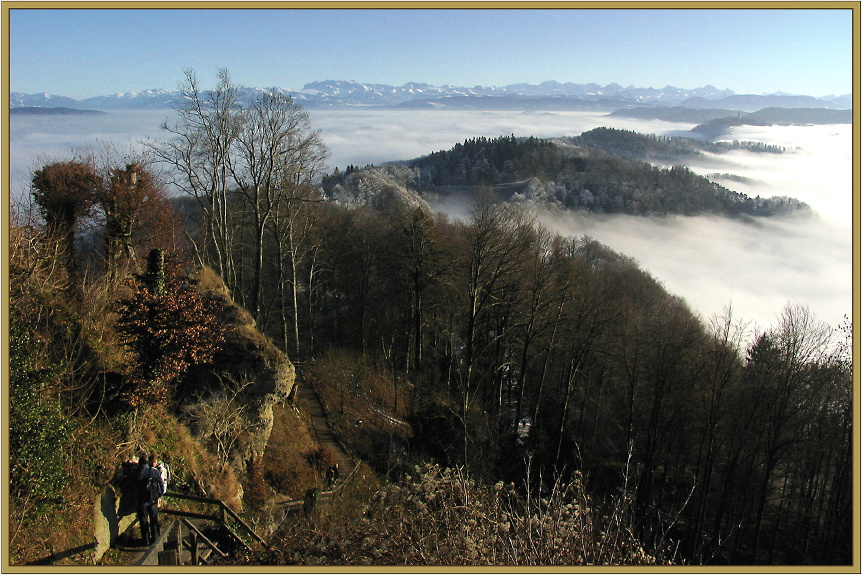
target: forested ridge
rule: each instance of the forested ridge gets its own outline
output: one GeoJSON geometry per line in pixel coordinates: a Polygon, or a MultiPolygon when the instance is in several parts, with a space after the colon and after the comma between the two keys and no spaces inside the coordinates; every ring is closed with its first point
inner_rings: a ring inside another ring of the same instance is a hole
{"type": "MultiPolygon", "coordinates": [[[[696,201],[721,206],[714,185],[682,169],[663,171],[591,148],[587,153],[533,138],[478,139],[422,159],[407,170],[428,186],[474,186],[477,200],[467,220],[455,221],[417,205],[378,209],[329,201],[320,182],[324,148],[300,107],[280,96],[237,107],[236,88],[225,71],[215,91],[201,91],[192,72],[186,78],[187,106],[153,151],[160,164],[115,157],[102,167],[86,156],[44,166],[33,174],[33,203],[13,211],[10,271],[13,321],[12,393],[23,399],[11,405],[11,496],[18,533],[28,533],[48,514],[62,512],[73,465],[58,463],[59,453],[91,453],[91,466],[110,467],[140,415],[157,411],[175,435],[190,428],[226,472],[243,486],[242,508],[270,528],[273,550],[237,562],[285,564],[848,564],[853,560],[852,376],[850,326],[827,326],[790,301],[773,326],[754,328],[728,309],[723,315],[702,320],[635,261],[588,237],[563,237],[542,228],[528,206],[498,201],[487,184],[529,177],[589,181],[591,192],[600,193],[599,180],[653,178],[654,186],[704,186],[696,201]],[[322,392],[332,422],[344,441],[375,472],[329,521],[283,523],[267,515],[277,494],[314,485],[300,448],[289,449],[291,465],[243,455],[250,430],[203,425],[234,421],[257,372],[223,372],[240,361],[274,364],[285,353],[322,392]],[[163,195],[168,179],[185,193],[174,200],[163,195]],[[170,336],[166,317],[192,338],[170,336]],[[51,438],[50,450],[29,439],[51,438]]],[[[186,488],[201,495],[214,488],[201,470],[186,488]]],[[[156,427],[133,437],[171,446],[156,427]]],[[[666,201],[642,209],[656,214],[666,201]]]]}
{"type": "MultiPolygon", "coordinates": [[[[784,149],[756,142],[709,142],[690,138],[664,137],[608,128],[596,128],[579,136],[549,140],[508,136],[490,139],[484,137],[467,140],[446,151],[438,152],[404,163],[416,172],[400,182],[403,187],[422,193],[447,193],[447,188],[484,185],[494,186],[503,199],[534,202],[540,206],[597,213],[664,216],[669,214],[692,215],[711,214],[731,217],[748,216],[768,216],[809,211],[808,205],[790,197],[752,198],[711,181],[676,163],[706,152],[721,153],[737,149],[766,153],[783,153],[784,149]],[[675,164],[669,168],[655,166],[649,162],[675,164]],[[510,184],[523,183],[521,189],[513,193],[510,184]]],[[[363,170],[351,166],[343,173],[336,173],[323,180],[325,190],[348,188],[354,196],[356,185],[349,176],[363,170]]]]}
{"type": "Polygon", "coordinates": [[[652,134],[641,134],[633,131],[609,128],[595,128],[576,137],[561,138],[561,141],[580,147],[597,149],[626,158],[646,160],[657,162],[670,162],[701,155],[705,152],[720,154],[735,150],[744,150],[753,152],[782,154],[786,151],[783,147],[750,141],[723,141],[715,142],[707,140],[677,136],[659,136],[652,134]]]}

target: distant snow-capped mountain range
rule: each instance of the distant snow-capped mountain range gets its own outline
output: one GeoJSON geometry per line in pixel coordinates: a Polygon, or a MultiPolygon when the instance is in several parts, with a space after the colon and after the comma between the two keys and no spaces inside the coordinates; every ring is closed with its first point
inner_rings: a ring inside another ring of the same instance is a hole
{"type": "MultiPolygon", "coordinates": [[[[682,106],[693,108],[726,108],[752,111],[766,107],[850,109],[851,95],[820,98],[788,94],[754,95],[738,95],[730,90],[721,90],[709,85],[693,89],[685,89],[668,86],[660,89],[627,87],[614,83],[608,85],[564,83],[549,81],[537,85],[521,83],[498,87],[471,87],[439,86],[413,82],[398,86],[359,83],[351,81],[328,80],[308,83],[300,90],[288,90],[281,88],[246,88],[245,92],[247,99],[262,92],[279,93],[290,96],[307,108],[344,106],[389,107],[461,108],[522,106],[527,107],[554,106],[583,107],[640,105],[682,106]]],[[[132,109],[163,109],[171,107],[181,100],[181,92],[161,89],[152,89],[139,92],[126,92],[77,100],[63,96],[44,93],[36,94],[10,93],[10,107],[62,107],[80,109],[113,110],[132,109]]]]}

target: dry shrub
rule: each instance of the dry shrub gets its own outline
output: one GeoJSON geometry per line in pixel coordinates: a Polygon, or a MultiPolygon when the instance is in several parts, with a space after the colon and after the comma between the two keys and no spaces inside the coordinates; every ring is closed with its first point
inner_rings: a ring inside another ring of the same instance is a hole
{"type": "Polygon", "coordinates": [[[240,510],[242,506],[243,489],[234,470],[230,466],[221,464],[216,456],[194,439],[189,429],[161,406],[149,406],[139,411],[137,424],[131,434],[132,448],[146,452],[153,451],[171,465],[173,479],[170,487],[172,491],[192,493],[222,500],[234,510],[240,510]]]}
{"type": "Polygon", "coordinates": [[[275,405],[274,410],[273,426],[263,459],[265,479],[276,492],[285,499],[302,498],[305,492],[317,484],[318,477],[303,455],[316,448],[316,442],[313,438],[306,421],[299,412],[290,407],[275,405]]]}
{"type": "Polygon", "coordinates": [[[295,467],[283,461],[273,461],[267,465],[265,472],[265,479],[274,491],[284,496],[284,499],[301,499],[303,495],[311,486],[316,484],[317,480],[316,474],[306,465],[295,467]]]}
{"type": "Polygon", "coordinates": [[[267,483],[264,477],[264,467],[262,458],[258,457],[251,460],[248,465],[246,487],[245,491],[246,495],[245,501],[248,505],[257,509],[262,509],[269,503],[273,495],[272,490],[267,483]]]}
{"type": "Polygon", "coordinates": [[[209,293],[225,297],[229,297],[228,291],[221,277],[211,268],[207,266],[202,266],[194,270],[192,277],[196,284],[198,291],[205,293],[209,293]]]}
{"type": "Polygon", "coordinates": [[[461,470],[427,465],[415,468],[414,473],[398,483],[387,484],[373,496],[360,517],[330,525],[327,531],[308,532],[283,539],[282,558],[302,564],[399,565],[653,565],[659,562],[644,551],[633,534],[626,500],[617,501],[604,512],[594,507],[578,475],[568,484],[557,482],[549,495],[540,499],[523,494],[512,484],[483,485],[465,476],[461,470]]]}
{"type": "Polygon", "coordinates": [[[273,344],[270,338],[255,329],[253,323],[249,324],[240,324],[230,331],[226,338],[226,344],[220,356],[221,361],[233,359],[241,364],[253,366],[262,358],[269,366],[273,366],[285,360],[286,356],[273,344]]]}
{"type": "Polygon", "coordinates": [[[267,339],[254,330],[255,321],[245,309],[235,303],[229,293],[221,277],[213,270],[206,266],[195,269],[190,276],[195,283],[195,289],[208,298],[220,301],[223,305],[221,306],[220,321],[226,324],[236,326],[234,331],[243,330],[241,339],[246,338],[256,338],[267,339]]]}
{"type": "MultiPolygon", "coordinates": [[[[270,538],[271,552],[256,554],[251,563],[261,565],[326,564],[342,564],[348,562],[336,555],[311,556],[304,551],[308,548],[320,544],[319,551],[325,547],[334,551],[338,547],[333,543],[341,534],[345,534],[345,528],[360,520],[369,503],[381,487],[380,478],[363,463],[359,461],[350,481],[344,483],[337,497],[319,499],[310,519],[299,514],[287,516],[270,538]]],[[[347,536],[355,536],[352,530],[347,536]]]]}

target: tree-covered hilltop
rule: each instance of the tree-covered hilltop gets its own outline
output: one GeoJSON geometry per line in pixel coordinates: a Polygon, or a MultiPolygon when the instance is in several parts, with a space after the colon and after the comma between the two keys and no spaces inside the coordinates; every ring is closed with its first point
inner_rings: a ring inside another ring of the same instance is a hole
{"type": "Polygon", "coordinates": [[[713,142],[700,139],[677,136],[671,137],[640,133],[628,130],[600,127],[581,134],[580,136],[559,139],[569,144],[580,147],[597,149],[626,158],[665,163],[672,162],[701,155],[705,152],[719,154],[734,150],[744,150],[754,152],[782,154],[786,151],[783,147],[752,141],[713,142]]]}
{"type": "Polygon", "coordinates": [[[660,120],[674,122],[701,123],[720,118],[735,116],[737,112],[733,110],[716,108],[707,109],[697,108],[690,108],[679,106],[668,107],[660,106],[639,106],[622,108],[614,111],[608,115],[612,116],[650,120],[660,120]]]}
{"type": "Polygon", "coordinates": [[[675,122],[686,122],[700,124],[709,124],[714,122],[718,125],[732,123],[736,125],[748,124],[753,125],[769,125],[773,124],[784,125],[835,124],[852,122],[852,109],[766,107],[756,111],[748,112],[737,109],[713,108],[695,108],[680,106],[670,107],[656,106],[625,107],[612,112],[611,116],[645,119],[654,119],[675,122]]]}
{"type": "MultiPolygon", "coordinates": [[[[457,144],[449,150],[437,152],[408,162],[408,166],[418,171],[418,185],[421,192],[439,191],[451,187],[490,185],[506,200],[531,201],[561,209],[636,215],[688,215],[711,214],[727,216],[751,215],[766,216],[808,210],[807,205],[792,198],[752,198],[719,185],[680,166],[668,168],[657,167],[643,160],[669,160],[692,156],[707,151],[716,153],[741,148],[757,151],[781,152],[781,148],[755,143],[710,143],[687,138],[667,138],[616,129],[599,128],[572,138],[546,139],[505,136],[493,139],[479,137],[457,144]]],[[[323,187],[328,190],[349,187],[349,178],[345,176],[327,178],[323,187]]],[[[408,187],[417,180],[415,172],[410,172],[411,182],[402,182],[408,187]]]]}

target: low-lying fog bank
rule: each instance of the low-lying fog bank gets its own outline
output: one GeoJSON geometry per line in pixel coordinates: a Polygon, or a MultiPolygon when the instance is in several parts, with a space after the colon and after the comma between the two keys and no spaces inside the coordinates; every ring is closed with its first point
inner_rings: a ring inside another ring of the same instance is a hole
{"type": "MultiPolygon", "coordinates": [[[[540,214],[544,224],[565,235],[586,234],[633,258],[665,284],[669,291],[683,297],[705,319],[731,305],[735,316],[767,328],[788,301],[808,306],[818,318],[836,326],[852,311],[852,130],[850,125],[824,126],[735,127],[724,139],[760,141],[786,148],[785,154],[755,153],[743,151],[702,157],[689,166],[699,175],[728,174],[738,177],[719,183],[750,196],[793,196],[811,205],[817,215],[810,217],[734,220],[700,217],[647,218],[551,213],[540,214]]],[[[312,117],[332,151],[331,163],[340,167],[411,158],[447,148],[470,137],[506,135],[548,137],[576,135],[600,125],[670,136],[684,134],[694,125],[613,117],[589,112],[522,113],[496,112],[370,111],[314,111],[312,117]]],[[[470,200],[449,198],[432,202],[432,207],[462,219],[469,215],[470,200]]]]}
{"type": "MultiPolygon", "coordinates": [[[[544,224],[566,235],[588,235],[633,258],[705,318],[732,304],[735,316],[765,327],[772,324],[787,301],[807,305],[818,318],[836,326],[852,309],[852,127],[848,125],[794,127],[737,126],[725,139],[752,140],[785,147],[786,154],[758,154],[742,151],[699,159],[689,165],[698,174],[732,174],[733,180],[718,180],[728,188],[753,196],[787,195],[806,201],[817,213],[817,217],[742,221],[700,217],[656,219],[625,216],[604,217],[579,214],[541,214],[544,224]]],[[[694,125],[608,116],[592,112],[531,112],[344,109],[310,111],[311,121],[331,151],[329,167],[361,166],[418,157],[477,136],[494,137],[505,135],[546,137],[571,136],[601,126],[665,135],[683,135],[694,125]]],[[[73,149],[109,142],[123,150],[140,147],[139,139],[166,137],[158,126],[173,113],[163,111],[122,111],[96,117],[9,117],[12,192],[26,190],[30,170],[37,166],[40,158],[66,158],[73,149]]],[[[454,217],[465,217],[469,210],[468,202],[449,202],[434,205],[454,217]]]]}

